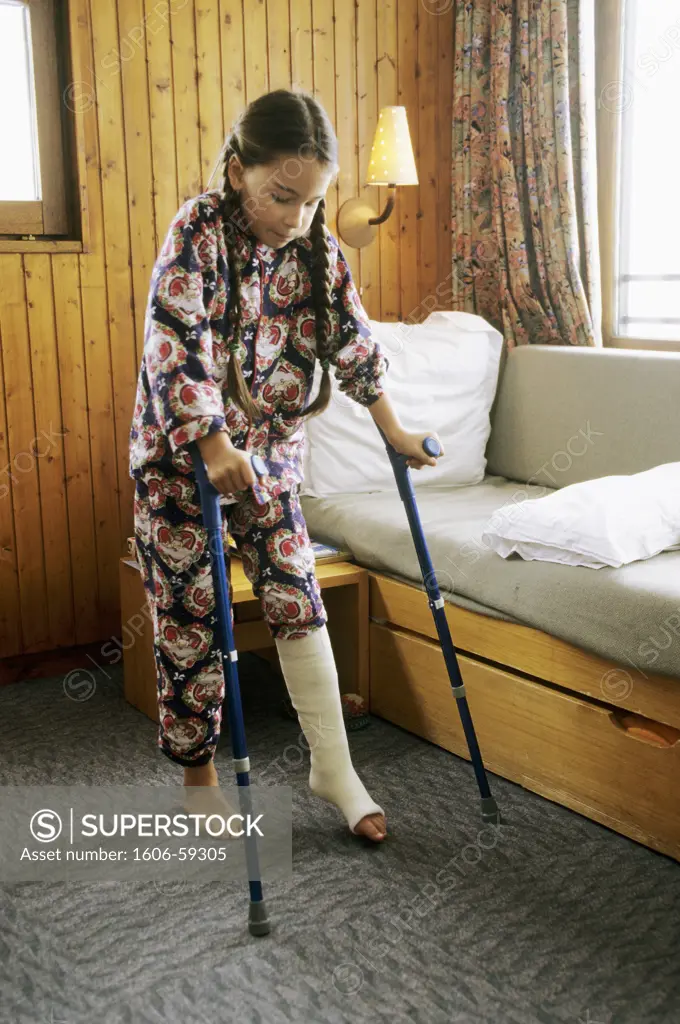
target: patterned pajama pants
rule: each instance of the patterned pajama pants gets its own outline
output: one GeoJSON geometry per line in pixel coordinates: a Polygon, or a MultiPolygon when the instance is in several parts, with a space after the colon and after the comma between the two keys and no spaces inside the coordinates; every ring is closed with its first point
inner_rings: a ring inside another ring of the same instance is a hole
{"type": "MultiPolygon", "coordinates": [[[[212,759],[219,737],[225,689],[206,529],[203,525],[198,490],[194,477],[153,470],[136,481],[134,516],[137,551],[153,625],[160,721],[157,746],[173,761],[186,766],[205,765],[212,759]]],[[[239,493],[239,502],[223,506],[223,538],[227,551],[227,528],[234,538],[242,560],[244,572],[261,604],[263,615],[273,638],[298,638],[326,624],[327,618],[315,572],[314,557],[296,489],[258,506],[251,489],[239,493]]],[[[229,560],[227,556],[228,588],[233,595],[229,560]]]]}

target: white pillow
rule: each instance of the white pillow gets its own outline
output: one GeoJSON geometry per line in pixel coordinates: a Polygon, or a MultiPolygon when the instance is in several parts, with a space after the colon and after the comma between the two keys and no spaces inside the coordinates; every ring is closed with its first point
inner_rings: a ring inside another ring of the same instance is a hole
{"type": "Polygon", "coordinates": [[[662,465],[638,474],[605,477],[567,486],[546,496],[504,506],[494,514],[482,536],[482,542],[504,557],[516,553],[526,560],[540,560],[594,568],[618,567],[680,546],[680,462],[662,465]]]}
{"type": "MultiPolygon", "coordinates": [[[[502,344],[501,334],[479,316],[460,312],[432,313],[423,324],[369,322],[390,364],[385,378],[387,390],[404,428],[414,432],[436,431],[447,452],[436,465],[411,473],[415,487],[438,485],[465,486],[482,481],[486,466],[485,451],[490,431],[489,412],[495,396],[502,344]]],[[[306,423],[305,481],[300,493],[315,496],[395,489],[394,476],[382,440],[369,411],[343,394],[332,378],[333,394],[327,410],[306,423]]],[[[312,397],[316,394],[321,374],[318,365],[312,397]]]]}

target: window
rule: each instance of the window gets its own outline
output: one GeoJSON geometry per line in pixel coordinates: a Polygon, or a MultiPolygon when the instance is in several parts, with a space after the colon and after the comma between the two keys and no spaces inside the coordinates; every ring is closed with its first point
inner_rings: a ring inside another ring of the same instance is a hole
{"type": "Polygon", "coordinates": [[[680,163],[680,0],[627,0],[624,24],[624,88],[622,92],[620,240],[619,246],[618,333],[622,336],[680,340],[680,190],[678,186],[680,163]]]}
{"type": "Polygon", "coordinates": [[[3,154],[0,163],[0,236],[16,238],[37,237],[73,237],[76,230],[74,184],[77,177],[70,161],[73,150],[68,105],[61,102],[67,75],[64,58],[67,48],[66,4],[55,0],[0,0],[0,95],[4,98],[0,108],[0,134],[3,154]]]}
{"type": "Polygon", "coordinates": [[[680,348],[680,191],[677,183],[680,164],[680,0],[597,0],[598,108],[598,150],[605,343],[629,347],[680,348]]]}

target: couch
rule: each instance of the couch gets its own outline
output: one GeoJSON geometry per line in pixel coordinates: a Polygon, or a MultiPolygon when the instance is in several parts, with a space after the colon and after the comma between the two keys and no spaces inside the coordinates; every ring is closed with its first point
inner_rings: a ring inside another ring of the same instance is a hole
{"type": "MultiPolygon", "coordinates": [[[[491,422],[485,478],[474,486],[419,488],[418,504],[456,647],[484,759],[489,769],[680,861],[680,601],[680,550],[616,569],[594,569],[502,558],[481,542],[484,525],[500,506],[577,482],[606,475],[636,473],[662,463],[680,461],[680,353],[532,346],[517,349],[504,356],[491,422]]],[[[468,756],[401,503],[395,491],[302,498],[304,513],[311,536],[350,549],[356,560],[370,570],[370,711],[456,754],[468,756]]]]}

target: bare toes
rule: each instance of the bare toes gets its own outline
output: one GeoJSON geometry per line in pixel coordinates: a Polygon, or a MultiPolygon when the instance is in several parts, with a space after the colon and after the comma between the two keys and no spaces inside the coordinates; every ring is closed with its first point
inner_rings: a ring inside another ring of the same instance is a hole
{"type": "Polygon", "coordinates": [[[363,817],[355,827],[355,833],[356,833],[376,842],[381,842],[385,837],[387,832],[386,823],[384,816],[380,814],[373,814],[363,817]]]}

